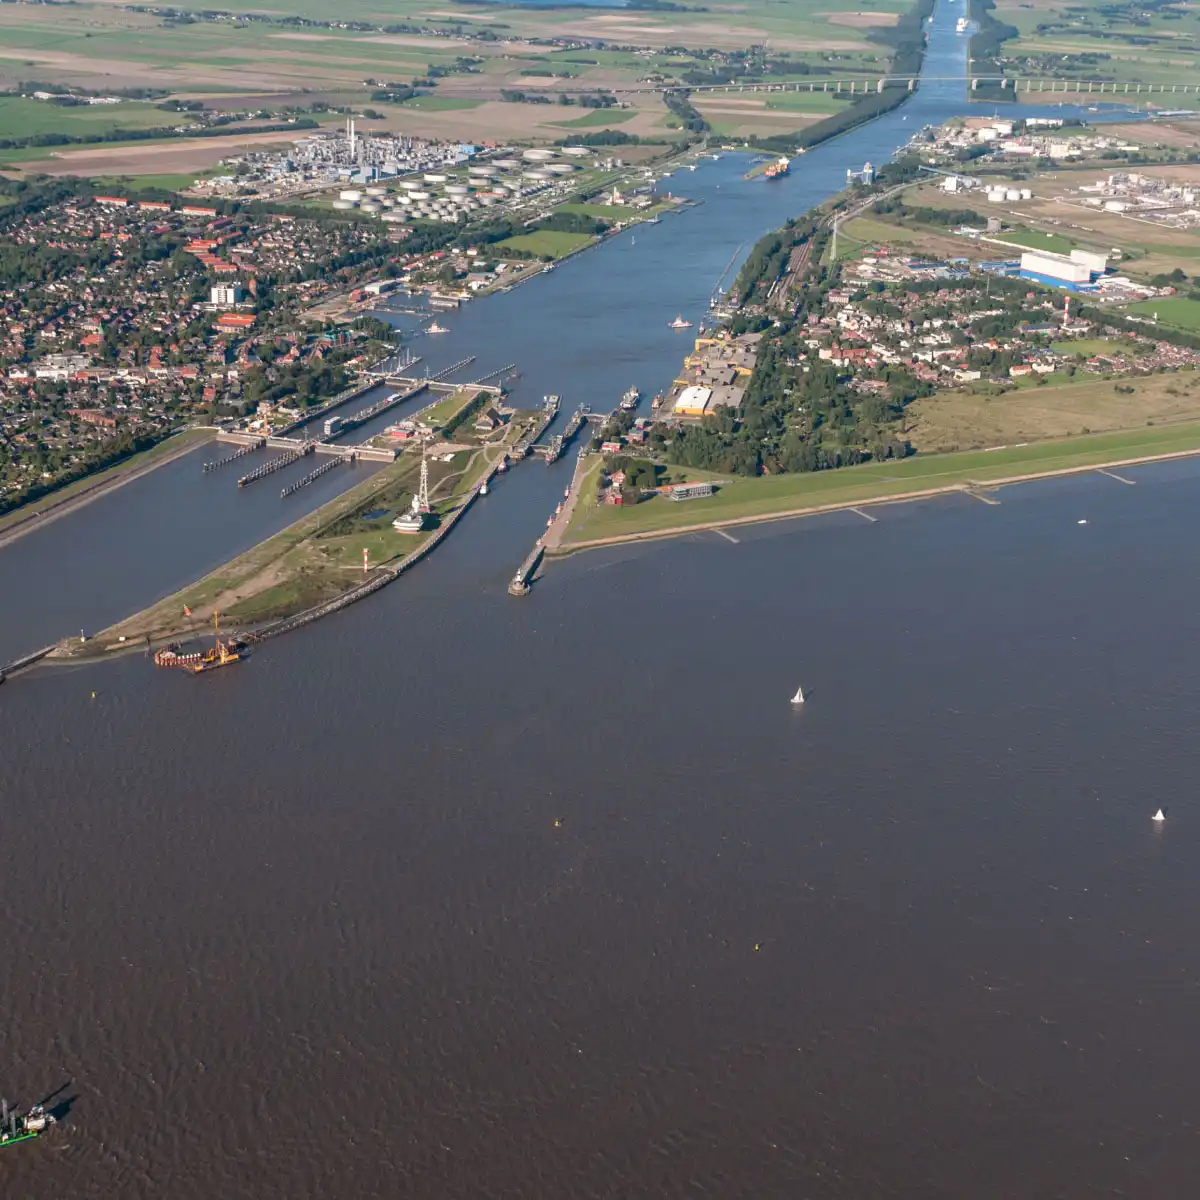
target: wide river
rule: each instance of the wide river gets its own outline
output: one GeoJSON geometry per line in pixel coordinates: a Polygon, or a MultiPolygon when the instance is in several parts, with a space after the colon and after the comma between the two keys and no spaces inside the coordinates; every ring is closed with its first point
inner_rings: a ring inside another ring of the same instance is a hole
{"type": "MultiPolygon", "coordinates": [[[[527,602],[509,599],[504,584],[564,485],[570,462],[524,465],[501,482],[425,565],[364,604],[262,648],[246,665],[198,681],[151,669],[143,659],[33,673],[0,688],[0,905],[2,909],[0,1093],[28,1103],[52,1092],[64,1119],[54,1137],[0,1152],[0,1195],[37,1200],[477,1197],[1083,1198],[1193,1195],[1198,1113],[1190,1052],[1200,975],[1200,850],[1189,805],[1200,682],[1184,623],[1200,584],[1200,468],[1188,462],[1033,484],[1003,492],[998,507],[963,498],[795,521],[581,556],[553,567],[527,602]],[[787,703],[798,682],[810,693],[802,711],[787,703]]],[[[705,205],[585,255],[530,286],[455,314],[443,361],[477,352],[480,372],[517,359],[527,388],[607,404],[631,381],[650,391],[670,378],[682,350],[664,326],[677,310],[696,317],[737,244],[837,188],[847,166],[882,160],[917,125],[962,105],[928,87],[908,109],[811,153],[779,188],[744,183],[725,159],[679,179],[705,205]]],[[[149,600],[274,519],[190,463],[157,472],[0,552],[5,646],[13,651],[149,600]],[[160,498],[132,530],[121,526],[142,495],[160,498]],[[228,493],[248,502],[236,515],[207,501],[228,493]]],[[[939,14],[929,71],[961,59],[951,8],[939,14]]]]}

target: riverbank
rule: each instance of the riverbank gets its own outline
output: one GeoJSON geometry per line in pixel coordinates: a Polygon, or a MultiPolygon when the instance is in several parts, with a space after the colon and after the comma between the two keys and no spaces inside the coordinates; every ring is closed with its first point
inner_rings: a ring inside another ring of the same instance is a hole
{"type": "Polygon", "coordinates": [[[97,473],[79,480],[0,517],[0,548],[45,525],[80,508],[96,499],[181,457],[215,436],[216,429],[205,428],[184,430],[151,447],[97,473]]]}
{"type": "Polygon", "coordinates": [[[956,492],[977,495],[997,488],[1047,478],[1200,455],[1200,420],[1175,426],[1136,430],[981,451],[924,456],[803,475],[737,480],[726,484],[711,498],[674,503],[659,497],[630,508],[583,503],[561,544],[547,551],[549,557],[624,543],[670,538],[692,533],[854,508],[923,499],[956,492]]]}

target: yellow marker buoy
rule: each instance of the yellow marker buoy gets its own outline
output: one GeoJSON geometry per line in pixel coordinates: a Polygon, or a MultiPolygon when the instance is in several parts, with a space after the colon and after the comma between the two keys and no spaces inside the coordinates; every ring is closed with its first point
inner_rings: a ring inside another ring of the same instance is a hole
{"type": "Polygon", "coordinates": [[[96,697],[96,692],[92,690],[91,694],[91,698],[94,700],[96,697]]]}
{"type": "Polygon", "coordinates": [[[553,823],[555,828],[562,828],[562,823],[561,819],[556,818],[553,823]]]}

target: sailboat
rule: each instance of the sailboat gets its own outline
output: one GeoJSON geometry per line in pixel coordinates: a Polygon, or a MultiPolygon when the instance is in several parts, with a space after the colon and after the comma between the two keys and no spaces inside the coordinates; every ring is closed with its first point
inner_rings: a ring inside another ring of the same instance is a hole
{"type": "Polygon", "coordinates": [[[1165,822],[1165,814],[1161,808],[1159,808],[1154,815],[1152,820],[1157,823],[1165,822]]]}
{"type": "Polygon", "coordinates": [[[805,703],[805,697],[802,686],[798,688],[791,700],[792,705],[801,705],[805,703]]]}

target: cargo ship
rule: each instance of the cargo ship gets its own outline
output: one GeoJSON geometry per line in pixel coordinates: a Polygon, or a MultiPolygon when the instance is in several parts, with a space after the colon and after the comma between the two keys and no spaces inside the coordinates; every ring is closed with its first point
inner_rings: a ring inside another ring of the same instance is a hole
{"type": "Polygon", "coordinates": [[[790,170],[790,160],[786,157],[782,157],[777,160],[766,167],[764,174],[767,179],[776,179],[781,178],[789,174],[790,170]]]}
{"type": "Polygon", "coordinates": [[[640,391],[636,385],[630,387],[623,395],[619,405],[622,410],[630,411],[636,408],[641,398],[640,391]]]}
{"type": "Polygon", "coordinates": [[[39,1136],[56,1123],[56,1119],[41,1104],[35,1105],[23,1117],[14,1110],[9,1110],[6,1102],[0,1099],[0,1147],[35,1138],[39,1136]]]}

